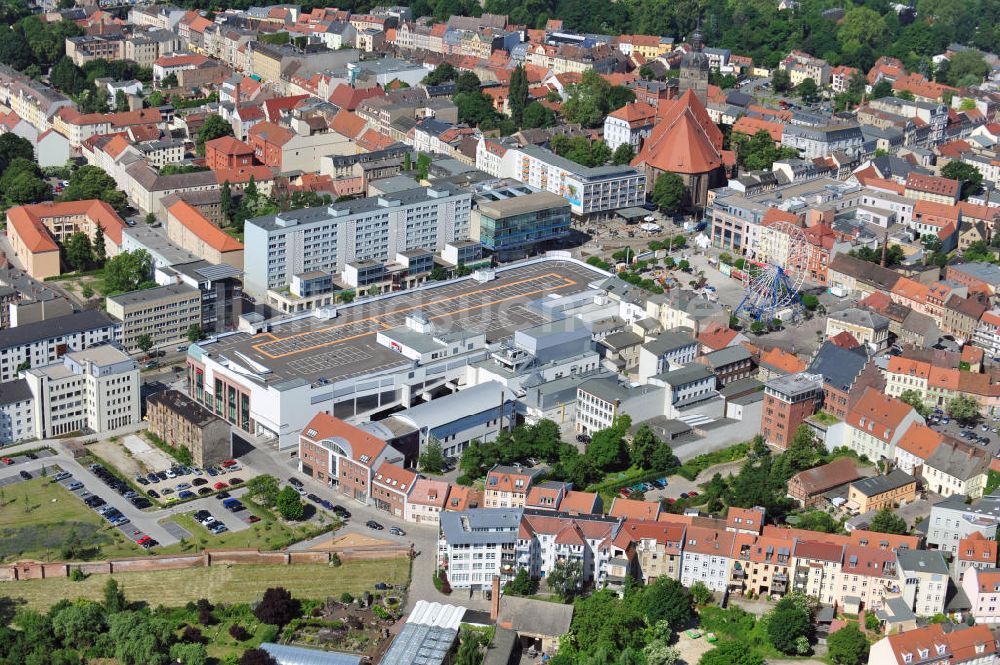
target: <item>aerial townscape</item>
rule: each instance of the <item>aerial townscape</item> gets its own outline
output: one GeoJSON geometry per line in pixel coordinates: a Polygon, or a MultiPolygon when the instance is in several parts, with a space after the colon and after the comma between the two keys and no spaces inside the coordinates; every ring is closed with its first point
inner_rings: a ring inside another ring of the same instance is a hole
{"type": "Polygon", "coordinates": [[[8,665],[1000,665],[1000,0],[416,0],[403,7],[358,0],[261,5],[242,0],[2,0],[0,10],[0,657],[8,665]]]}

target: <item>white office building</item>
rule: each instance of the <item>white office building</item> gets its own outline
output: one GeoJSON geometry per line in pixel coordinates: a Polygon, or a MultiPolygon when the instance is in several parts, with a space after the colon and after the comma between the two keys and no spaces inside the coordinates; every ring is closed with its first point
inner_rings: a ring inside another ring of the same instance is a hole
{"type": "Polygon", "coordinates": [[[121,325],[100,310],[85,310],[79,312],[0,331],[0,381],[11,381],[18,377],[18,372],[29,367],[38,367],[56,362],[68,351],[78,351],[99,343],[119,340],[121,325]]]}
{"type": "Polygon", "coordinates": [[[447,243],[469,238],[472,194],[450,184],[441,183],[379,196],[334,203],[328,206],[300,209],[248,220],[245,227],[245,291],[258,298],[264,297],[269,289],[279,289],[291,284],[293,275],[318,271],[334,274],[343,273],[348,264],[363,262],[388,262],[399,253],[417,249],[442,251],[447,243]]]}
{"type": "Polygon", "coordinates": [[[645,202],[646,188],[646,176],[639,170],[627,165],[614,166],[586,167],[544,148],[532,145],[522,145],[510,139],[491,139],[481,138],[477,146],[476,167],[496,177],[513,179],[541,190],[545,190],[562,196],[570,202],[572,214],[580,216],[607,213],[622,208],[639,206],[645,202]]]}
{"type": "Polygon", "coordinates": [[[79,431],[106,432],[138,423],[141,419],[139,367],[135,360],[115,345],[105,344],[66,354],[60,362],[25,371],[24,376],[33,397],[33,419],[36,438],[49,438],[79,431]]]}

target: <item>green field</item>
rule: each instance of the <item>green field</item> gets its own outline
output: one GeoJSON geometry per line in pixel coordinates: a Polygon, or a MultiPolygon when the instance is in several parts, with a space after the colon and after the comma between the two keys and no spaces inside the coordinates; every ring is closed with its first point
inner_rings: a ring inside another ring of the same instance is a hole
{"type": "MultiPolygon", "coordinates": [[[[230,603],[247,602],[257,598],[270,586],[283,586],[299,599],[324,599],[328,596],[338,597],[346,591],[356,595],[365,590],[372,590],[375,583],[380,581],[395,584],[406,583],[409,575],[409,559],[400,557],[381,561],[346,562],[342,566],[316,565],[269,566],[240,565],[147,572],[124,573],[113,575],[123,585],[128,601],[144,601],[153,606],[177,607],[204,597],[215,603],[230,603]]],[[[87,598],[101,601],[108,575],[93,575],[82,581],[74,582],[66,578],[21,581],[4,585],[4,594],[16,599],[21,598],[32,608],[45,609],[63,599],[87,598]]]]}
{"type": "MultiPolygon", "coordinates": [[[[185,542],[155,549],[158,554],[190,552],[206,548],[254,548],[264,550],[277,550],[318,535],[339,526],[340,521],[335,517],[322,512],[322,519],[295,525],[290,525],[277,520],[271,511],[261,507],[248,500],[244,500],[244,506],[262,519],[247,529],[239,531],[228,531],[220,535],[214,535],[193,519],[190,513],[175,515],[161,520],[161,524],[171,520],[191,533],[192,537],[185,542]]],[[[221,501],[218,509],[212,508],[217,515],[222,510],[221,501]]]]}
{"type": "Polygon", "coordinates": [[[44,478],[36,478],[0,488],[0,561],[8,562],[24,559],[59,560],[64,545],[75,537],[79,545],[76,558],[107,558],[117,556],[133,556],[145,552],[129,541],[77,498],[58,484],[44,478]]]}

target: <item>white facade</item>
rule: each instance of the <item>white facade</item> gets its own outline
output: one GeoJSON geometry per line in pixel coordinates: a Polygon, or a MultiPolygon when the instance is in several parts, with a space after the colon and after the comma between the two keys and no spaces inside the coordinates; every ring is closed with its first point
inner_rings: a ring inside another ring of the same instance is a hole
{"type": "Polygon", "coordinates": [[[472,194],[449,185],[415,189],[388,195],[340,203],[325,207],[304,209],[247,221],[245,240],[245,291],[259,298],[265,297],[267,290],[281,288],[290,284],[293,274],[314,271],[341,273],[348,263],[370,260],[386,262],[400,252],[415,249],[442,250],[447,242],[469,238],[472,194]]]}
{"type": "Polygon", "coordinates": [[[34,425],[36,438],[49,438],[79,431],[107,432],[140,422],[140,385],[138,364],[123,351],[112,345],[102,345],[67,354],[61,362],[26,371],[24,375],[34,396],[34,425]]]}
{"type": "Polygon", "coordinates": [[[20,379],[0,385],[0,433],[0,445],[15,443],[34,438],[34,400],[26,381],[20,379]]]}
{"type": "Polygon", "coordinates": [[[105,341],[117,341],[120,334],[120,325],[102,312],[89,310],[0,332],[0,381],[10,381],[16,378],[20,367],[39,367],[56,362],[65,351],[77,351],[105,341]]]}
{"type": "Polygon", "coordinates": [[[682,557],[681,576],[680,582],[686,587],[690,587],[696,582],[701,582],[714,591],[725,591],[728,585],[731,561],[728,550],[717,553],[705,554],[688,550],[685,550],[682,557]]]}
{"type": "Polygon", "coordinates": [[[541,190],[545,190],[562,196],[570,202],[572,212],[578,216],[607,212],[622,208],[643,205],[646,193],[646,176],[637,169],[627,166],[585,167],[537,146],[504,145],[481,138],[477,147],[476,167],[496,177],[511,178],[541,190]]]}
{"type": "Polygon", "coordinates": [[[515,573],[515,550],[521,518],[521,509],[477,509],[463,512],[447,511],[441,514],[440,534],[437,565],[447,570],[448,579],[452,588],[485,590],[491,588],[493,578],[498,575],[502,584],[512,579],[515,573]]]}

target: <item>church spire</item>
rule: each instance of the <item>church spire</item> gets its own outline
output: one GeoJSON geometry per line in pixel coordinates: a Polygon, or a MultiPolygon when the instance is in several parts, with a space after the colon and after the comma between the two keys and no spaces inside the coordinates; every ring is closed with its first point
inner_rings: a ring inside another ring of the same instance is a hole
{"type": "Polygon", "coordinates": [[[691,38],[691,45],[694,52],[701,52],[704,46],[703,37],[701,30],[701,17],[698,16],[696,28],[691,38]]]}

